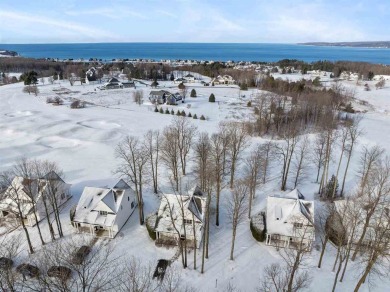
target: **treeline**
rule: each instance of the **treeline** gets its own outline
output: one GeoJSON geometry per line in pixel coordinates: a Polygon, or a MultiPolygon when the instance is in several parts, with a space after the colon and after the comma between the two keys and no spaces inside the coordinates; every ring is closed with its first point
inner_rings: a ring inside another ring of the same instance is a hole
{"type": "Polygon", "coordinates": [[[258,94],[248,106],[253,106],[256,121],[247,124],[251,132],[256,135],[270,135],[283,136],[285,132],[293,129],[298,133],[302,133],[309,130],[323,130],[332,124],[336,128],[338,123],[344,119],[344,115],[339,111],[346,111],[353,112],[350,101],[354,94],[336,82],[328,89],[314,86],[312,82],[303,81],[291,82],[267,76],[259,82],[259,88],[269,92],[258,94]]]}
{"type": "Polygon", "coordinates": [[[363,78],[370,79],[369,76],[372,75],[390,75],[390,66],[386,65],[379,64],[375,64],[364,62],[340,61],[333,62],[325,60],[322,60],[310,63],[305,62],[300,60],[292,59],[282,59],[274,64],[282,68],[288,67],[292,67],[305,73],[312,70],[318,70],[330,72],[334,72],[333,73],[335,77],[339,77],[343,71],[354,72],[359,73],[363,78]]]}

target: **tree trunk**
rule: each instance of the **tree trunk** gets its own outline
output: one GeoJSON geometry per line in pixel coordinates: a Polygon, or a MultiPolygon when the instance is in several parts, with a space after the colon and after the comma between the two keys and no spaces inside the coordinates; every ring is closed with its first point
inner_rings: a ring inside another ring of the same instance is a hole
{"type": "Polygon", "coordinates": [[[329,239],[328,235],[326,235],[324,239],[324,242],[322,244],[322,248],[319,261],[318,264],[318,268],[321,268],[323,258],[326,248],[327,243],[329,239]]]}
{"type": "Polygon", "coordinates": [[[221,183],[220,178],[217,178],[216,196],[216,226],[219,226],[219,212],[220,198],[220,194],[221,190],[220,189],[220,185],[221,183]]]}
{"type": "Polygon", "coordinates": [[[41,230],[39,225],[38,218],[37,216],[35,207],[34,206],[34,210],[33,212],[37,228],[38,232],[41,242],[42,245],[45,245],[45,243],[42,236],[41,230]]]}
{"type": "Polygon", "coordinates": [[[194,247],[194,270],[198,269],[197,268],[196,261],[196,254],[197,246],[196,237],[195,222],[194,215],[192,215],[192,224],[193,222],[192,226],[193,230],[194,244],[193,249],[194,247]]]}
{"type": "Polygon", "coordinates": [[[19,213],[20,219],[20,221],[22,225],[22,227],[25,233],[29,248],[30,252],[31,255],[32,253],[33,255],[34,251],[30,238],[28,231],[24,223],[24,220],[22,216],[21,212],[19,213]]]}
{"type": "Polygon", "coordinates": [[[343,261],[341,252],[340,255],[340,256],[338,268],[335,276],[333,285],[332,292],[334,292],[336,288],[338,277],[339,273],[340,273],[343,261]]]}
{"type": "Polygon", "coordinates": [[[236,160],[233,156],[232,161],[231,169],[230,182],[230,188],[233,189],[234,183],[235,167],[236,160]]]}
{"type": "Polygon", "coordinates": [[[350,162],[350,161],[352,154],[352,144],[351,147],[348,157],[346,168],[344,174],[342,186],[340,193],[340,196],[343,196],[345,184],[347,174],[350,162]]]}
{"type": "Polygon", "coordinates": [[[362,276],[359,280],[354,290],[354,292],[358,292],[362,284],[365,283],[366,279],[374,264],[376,260],[376,258],[372,258],[374,259],[371,259],[366,268],[365,271],[362,276]]]}
{"type": "Polygon", "coordinates": [[[233,262],[234,258],[234,247],[235,243],[236,231],[236,226],[237,228],[236,224],[233,224],[232,238],[231,249],[230,256],[230,260],[232,260],[233,262]]]}
{"type": "Polygon", "coordinates": [[[50,221],[50,215],[49,213],[47,204],[46,199],[44,196],[42,199],[44,206],[46,216],[48,224],[49,230],[51,236],[51,240],[54,241],[55,241],[55,236],[53,227],[51,222],[50,221]]]}

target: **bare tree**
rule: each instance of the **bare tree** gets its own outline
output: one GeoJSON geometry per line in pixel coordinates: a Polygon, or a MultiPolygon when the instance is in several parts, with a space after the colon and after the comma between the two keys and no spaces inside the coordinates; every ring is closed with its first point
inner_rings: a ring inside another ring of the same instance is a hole
{"type": "Polygon", "coordinates": [[[20,223],[25,234],[29,249],[30,254],[34,254],[34,251],[30,237],[29,233],[24,220],[25,216],[24,211],[25,197],[21,193],[21,187],[13,181],[14,177],[14,173],[7,171],[9,172],[4,172],[0,174],[2,188],[7,189],[3,192],[1,192],[1,199],[3,200],[7,198],[11,200],[15,204],[16,208],[11,208],[8,210],[16,219],[20,223]]]}
{"type": "Polygon", "coordinates": [[[288,268],[279,263],[275,263],[270,265],[269,265],[264,268],[264,274],[262,284],[262,286],[258,288],[258,292],[264,291],[271,292],[275,292],[286,291],[297,292],[309,288],[311,281],[309,274],[306,270],[295,277],[293,284],[290,290],[287,290],[290,274],[288,268]]]}
{"type": "Polygon", "coordinates": [[[244,123],[230,122],[226,124],[226,126],[230,141],[229,146],[229,151],[231,160],[230,173],[230,188],[234,188],[234,184],[235,172],[237,167],[243,151],[249,144],[249,137],[246,129],[244,123]]]}
{"type": "Polygon", "coordinates": [[[345,150],[347,154],[347,164],[344,173],[343,181],[342,186],[340,193],[341,196],[343,196],[345,183],[353,151],[358,139],[362,134],[363,132],[360,126],[361,117],[357,117],[347,122],[347,125],[346,125],[348,133],[348,143],[345,150]]]}
{"type": "Polygon", "coordinates": [[[273,141],[269,141],[265,143],[260,145],[260,150],[262,159],[261,162],[262,184],[263,183],[264,185],[267,181],[269,175],[270,163],[273,160],[274,156],[275,145],[273,141]]]}
{"type": "Polygon", "coordinates": [[[305,136],[302,141],[298,144],[297,148],[294,154],[293,166],[294,166],[295,173],[294,188],[296,188],[301,178],[305,176],[305,173],[307,169],[308,163],[307,157],[310,145],[310,141],[308,137],[309,136],[305,136]]]}
{"type": "Polygon", "coordinates": [[[376,171],[384,153],[384,149],[379,146],[375,146],[369,147],[363,146],[363,150],[360,159],[360,167],[359,171],[360,177],[360,187],[363,191],[366,186],[370,173],[376,171]]]}
{"type": "MultiPolygon", "coordinates": [[[[384,205],[380,205],[377,211],[378,217],[372,223],[372,229],[373,231],[370,235],[370,239],[371,243],[364,255],[361,259],[359,265],[362,269],[360,277],[353,292],[359,291],[360,287],[365,283],[369,275],[373,278],[376,276],[382,277],[388,274],[388,265],[390,258],[389,252],[390,238],[390,224],[389,207],[388,203],[384,205]]],[[[370,281],[369,285],[376,283],[370,281]]]]}
{"type": "Polygon", "coordinates": [[[149,158],[150,170],[153,183],[153,189],[155,194],[159,193],[158,192],[158,168],[160,157],[160,132],[157,130],[154,131],[150,130],[145,134],[144,139],[145,148],[148,154],[149,158]]]}
{"type": "Polygon", "coordinates": [[[206,182],[207,168],[209,167],[211,147],[210,139],[208,133],[205,132],[200,134],[197,140],[194,144],[193,148],[194,148],[196,164],[196,171],[198,179],[200,184],[200,187],[203,191],[206,187],[206,182]]]}
{"type": "Polygon", "coordinates": [[[34,216],[35,221],[35,225],[37,229],[40,240],[42,245],[45,245],[45,242],[43,238],[39,222],[38,215],[38,209],[37,211],[39,196],[39,183],[38,179],[35,174],[34,164],[32,160],[28,160],[27,158],[23,157],[14,165],[13,170],[14,174],[22,180],[20,185],[23,185],[23,191],[26,195],[31,203],[31,209],[34,216]]]}
{"type": "Polygon", "coordinates": [[[145,181],[145,177],[147,174],[146,165],[149,158],[148,153],[141,143],[137,137],[131,136],[127,136],[124,141],[118,144],[116,151],[116,157],[121,161],[116,171],[116,173],[124,177],[128,180],[132,182],[134,186],[138,204],[139,216],[140,223],[142,226],[144,222],[143,197],[143,185],[145,181]]]}
{"type": "Polygon", "coordinates": [[[363,204],[362,204],[364,212],[363,218],[364,222],[362,226],[362,230],[354,252],[351,258],[353,262],[356,258],[358,253],[361,249],[368,230],[373,221],[377,221],[375,215],[387,204],[390,194],[390,160],[386,159],[386,160],[380,162],[377,169],[373,170],[367,174],[365,184],[362,190],[360,199],[362,200],[363,204]]]}
{"type": "Polygon", "coordinates": [[[312,155],[312,161],[313,161],[317,168],[317,175],[316,180],[317,184],[319,182],[319,178],[320,172],[324,164],[325,147],[326,143],[326,137],[322,131],[321,133],[317,134],[315,140],[312,155]]]}
{"type": "Polygon", "coordinates": [[[227,214],[229,221],[232,225],[232,239],[230,255],[230,260],[234,260],[234,247],[237,231],[238,225],[242,223],[245,219],[248,206],[247,204],[248,188],[245,181],[238,181],[235,186],[235,187],[232,191],[230,196],[227,201],[227,214]]]}
{"type": "Polygon", "coordinates": [[[276,155],[280,157],[282,161],[281,182],[281,190],[286,190],[288,175],[290,171],[290,167],[294,152],[299,141],[299,137],[298,132],[295,126],[291,124],[283,131],[282,135],[283,139],[282,143],[278,143],[275,147],[276,151],[276,155]]]}
{"type": "MultiPolygon", "coordinates": [[[[0,256],[3,260],[8,261],[14,261],[15,257],[20,253],[21,249],[21,239],[19,236],[13,235],[3,235],[0,239],[0,256]]],[[[12,263],[3,262],[0,271],[0,291],[17,291],[21,288],[20,285],[20,278],[16,271],[12,269],[12,263]]]]}
{"type": "Polygon", "coordinates": [[[179,176],[180,158],[178,145],[175,134],[174,130],[169,127],[165,127],[163,131],[162,137],[161,150],[161,156],[162,160],[167,167],[170,171],[173,179],[175,183],[175,190],[179,192],[179,176]]]}
{"type": "Polygon", "coordinates": [[[171,128],[174,135],[175,140],[179,153],[182,171],[182,174],[185,175],[186,173],[186,168],[187,158],[192,146],[192,142],[197,132],[197,127],[191,124],[190,120],[189,120],[184,117],[175,117],[172,122],[171,128]]]}
{"type": "Polygon", "coordinates": [[[261,168],[262,160],[262,153],[259,147],[256,147],[249,155],[245,160],[245,177],[249,187],[249,195],[248,214],[248,218],[252,217],[251,216],[252,203],[255,197],[257,187],[260,185],[261,168]]]}
{"type": "Polygon", "coordinates": [[[80,260],[75,261],[75,255],[78,249],[82,246],[90,246],[90,241],[85,238],[73,238],[65,240],[58,241],[49,249],[43,249],[38,260],[41,272],[39,278],[39,284],[41,289],[47,289],[47,291],[80,291],[84,292],[116,290],[120,285],[123,271],[119,263],[119,257],[114,255],[112,247],[113,246],[96,243],[88,254],[80,260]],[[72,271],[71,277],[67,278],[65,274],[58,277],[49,277],[43,272],[52,266],[60,266],[68,268],[72,271]]]}
{"type": "MultiPolygon", "coordinates": [[[[211,135],[210,143],[211,143],[211,151],[210,155],[211,161],[211,167],[210,167],[213,171],[215,180],[216,202],[216,225],[219,226],[219,217],[220,197],[221,191],[224,186],[223,180],[224,176],[224,164],[227,146],[227,136],[220,133],[215,133],[211,135]]],[[[208,176],[210,178],[210,172],[208,176]]]]}
{"type": "Polygon", "coordinates": [[[120,291],[127,292],[142,292],[157,291],[160,284],[158,281],[153,279],[153,266],[149,263],[145,264],[139,259],[133,257],[124,264],[124,269],[123,278],[121,282],[121,286],[117,289],[120,291]]]}
{"type": "MultiPolygon", "coordinates": [[[[42,161],[36,161],[37,166],[36,170],[39,177],[43,174],[45,175],[45,182],[46,186],[45,190],[44,197],[49,203],[51,207],[47,208],[53,213],[57,228],[58,232],[60,238],[64,236],[62,226],[60,214],[61,210],[65,207],[60,205],[63,199],[62,196],[68,196],[69,194],[65,193],[64,194],[65,190],[61,189],[60,183],[64,181],[64,172],[56,162],[47,161],[46,159],[42,161]]],[[[45,200],[43,204],[46,204],[45,200]]]]}

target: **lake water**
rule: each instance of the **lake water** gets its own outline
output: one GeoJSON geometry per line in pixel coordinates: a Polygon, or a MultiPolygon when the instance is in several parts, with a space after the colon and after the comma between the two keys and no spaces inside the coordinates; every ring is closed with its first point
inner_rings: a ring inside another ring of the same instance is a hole
{"type": "Polygon", "coordinates": [[[239,43],[79,43],[77,44],[0,44],[0,49],[11,50],[18,52],[21,56],[36,58],[83,59],[96,58],[108,61],[114,59],[148,59],[161,60],[166,59],[175,60],[180,59],[226,61],[230,60],[237,61],[258,61],[271,62],[283,59],[296,59],[308,62],[320,60],[338,61],[338,60],[361,61],[375,63],[390,64],[390,49],[372,48],[332,47],[309,46],[290,44],[281,44],[247,43],[243,44],[239,43]]]}

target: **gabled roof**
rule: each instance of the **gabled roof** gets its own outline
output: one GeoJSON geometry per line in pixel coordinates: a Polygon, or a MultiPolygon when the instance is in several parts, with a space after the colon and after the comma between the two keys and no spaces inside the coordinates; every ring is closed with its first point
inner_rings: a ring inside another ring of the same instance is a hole
{"type": "Polygon", "coordinates": [[[272,234],[278,234],[286,236],[294,236],[294,223],[302,223],[314,226],[314,202],[301,199],[303,196],[298,190],[294,190],[283,197],[275,197],[271,196],[267,197],[267,205],[266,209],[267,219],[267,233],[272,234]]]}
{"type": "Polygon", "coordinates": [[[123,198],[127,195],[134,196],[134,193],[128,184],[121,179],[112,187],[85,187],[78,203],[73,221],[91,224],[111,226],[115,223],[116,215],[120,208],[123,198]],[[108,212],[107,216],[99,215],[100,211],[108,212]]]}

